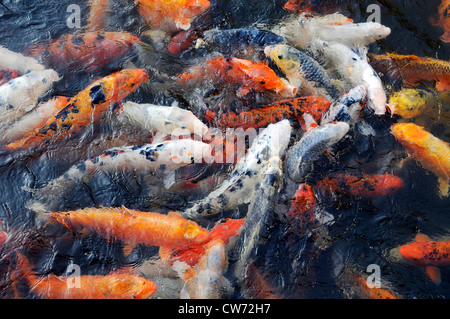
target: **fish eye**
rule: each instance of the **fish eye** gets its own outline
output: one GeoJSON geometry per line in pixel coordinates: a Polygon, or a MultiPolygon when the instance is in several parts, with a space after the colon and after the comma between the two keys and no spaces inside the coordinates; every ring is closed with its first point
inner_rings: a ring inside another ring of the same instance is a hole
{"type": "Polygon", "coordinates": [[[284,58],[283,54],[279,54],[278,57],[278,59],[282,60],[284,58]]]}
{"type": "Polygon", "coordinates": [[[265,81],[261,80],[263,81],[260,81],[260,84],[263,85],[265,84],[265,81]]]}

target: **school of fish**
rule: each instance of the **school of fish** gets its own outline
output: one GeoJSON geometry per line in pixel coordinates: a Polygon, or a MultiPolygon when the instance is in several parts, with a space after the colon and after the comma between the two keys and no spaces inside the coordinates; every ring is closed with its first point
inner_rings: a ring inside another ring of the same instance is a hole
{"type": "MultiPolygon", "coordinates": [[[[308,272],[308,264],[330,245],[329,229],[341,221],[326,210],[328,204],[338,208],[350,201],[368,203],[394,198],[409,187],[400,173],[408,159],[436,180],[436,192],[443,201],[449,196],[450,168],[450,62],[436,58],[370,50],[392,33],[390,28],[378,22],[358,22],[338,11],[351,1],[288,1],[278,8],[286,14],[280,21],[244,28],[223,30],[207,26],[208,17],[219,0],[134,0],[135,13],[142,23],[142,34],[108,28],[118,8],[114,1],[90,0],[84,28],[30,45],[22,53],[0,46],[0,163],[11,170],[38,161],[60,163],[64,168],[35,183],[20,186],[29,195],[25,206],[33,218],[32,230],[15,229],[5,220],[0,225],[0,259],[8,261],[0,283],[2,298],[89,299],[151,299],[166,298],[199,299],[245,298],[280,299],[289,297],[278,280],[273,280],[264,260],[265,249],[273,228],[284,227],[287,252],[282,263],[294,270],[308,272]],[[58,236],[75,244],[89,238],[117,248],[125,261],[143,250],[152,254],[139,262],[117,264],[113,271],[98,273],[85,269],[75,277],[68,272],[39,274],[34,246],[37,238],[50,246],[58,236]],[[392,122],[386,136],[393,139],[403,161],[391,167],[367,170],[356,163],[341,165],[338,159],[357,148],[357,137],[369,138],[377,133],[373,123],[377,121],[392,122]],[[99,201],[88,207],[66,203],[83,187],[96,196],[109,191],[106,184],[117,181],[131,192],[137,188],[148,205],[126,198],[126,205],[106,206],[99,201]],[[60,83],[76,82],[76,92],[53,89],[60,83]],[[402,90],[386,85],[386,78],[401,82],[402,90]],[[172,65],[177,72],[166,72],[164,64],[172,65]],[[151,97],[162,95],[170,98],[159,102],[151,97]],[[96,146],[70,151],[82,145],[96,146]]],[[[450,266],[450,240],[419,234],[399,239],[398,261],[425,268],[425,273],[436,286],[449,277],[441,277],[440,269],[450,266]]],[[[403,298],[390,283],[371,288],[363,271],[345,261],[345,253],[336,249],[331,266],[336,285],[346,298],[393,299],[403,298]]],[[[450,42],[449,1],[443,1],[429,25],[441,27],[443,44],[450,42]]]]}

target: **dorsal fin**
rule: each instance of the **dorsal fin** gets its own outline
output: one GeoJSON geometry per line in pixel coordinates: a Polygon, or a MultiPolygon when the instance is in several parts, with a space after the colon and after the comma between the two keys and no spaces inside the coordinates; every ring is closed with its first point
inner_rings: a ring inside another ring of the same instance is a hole
{"type": "Polygon", "coordinates": [[[416,242],[426,242],[430,241],[430,239],[427,235],[421,234],[417,234],[415,238],[416,242]]]}

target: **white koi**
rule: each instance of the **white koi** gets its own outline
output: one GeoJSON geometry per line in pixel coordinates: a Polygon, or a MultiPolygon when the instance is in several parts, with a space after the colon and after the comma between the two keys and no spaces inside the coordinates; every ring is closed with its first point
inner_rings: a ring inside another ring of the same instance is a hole
{"type": "Polygon", "coordinates": [[[0,45],[0,69],[10,69],[19,71],[22,75],[32,71],[42,71],[46,68],[41,64],[34,58],[25,56],[21,54],[10,50],[0,45]]]}

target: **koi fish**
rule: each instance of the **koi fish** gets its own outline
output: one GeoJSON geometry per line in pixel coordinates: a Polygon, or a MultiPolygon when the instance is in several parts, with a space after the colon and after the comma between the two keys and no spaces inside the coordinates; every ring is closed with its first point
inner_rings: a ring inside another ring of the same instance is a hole
{"type": "Polygon", "coordinates": [[[211,153],[211,145],[190,139],[181,139],[179,140],[173,140],[163,141],[159,143],[124,147],[112,148],[99,155],[73,165],[68,171],[42,188],[37,190],[29,189],[29,191],[38,195],[40,200],[34,201],[27,206],[31,209],[37,211],[43,210],[42,206],[46,207],[45,210],[52,209],[56,203],[55,201],[59,201],[61,192],[71,191],[76,184],[81,181],[88,182],[97,173],[102,172],[106,173],[111,172],[115,172],[119,170],[134,171],[145,179],[148,175],[163,182],[166,188],[170,188],[175,181],[175,170],[182,167],[196,162],[201,163],[203,159],[211,153]]]}
{"type": "Polygon", "coordinates": [[[291,132],[291,126],[288,120],[284,120],[275,124],[271,124],[256,136],[246,154],[235,166],[229,178],[225,180],[222,184],[205,198],[197,202],[181,214],[187,217],[196,217],[215,214],[224,209],[234,208],[238,205],[248,203],[251,199],[249,195],[254,189],[259,180],[258,173],[267,163],[272,156],[281,156],[286,149],[289,143],[291,132]]]}
{"type": "Polygon", "coordinates": [[[450,62],[438,59],[427,57],[419,57],[415,55],[403,55],[391,53],[388,53],[384,55],[368,54],[370,62],[377,71],[382,72],[396,79],[402,80],[404,86],[415,87],[423,82],[434,82],[437,90],[441,92],[450,89],[450,62]]]}
{"type": "Polygon", "coordinates": [[[347,133],[350,127],[348,123],[344,122],[336,122],[318,126],[312,124],[299,141],[292,146],[287,153],[286,168],[289,177],[295,182],[299,183],[302,178],[308,173],[313,161],[330,147],[342,139],[347,133]]]}
{"type": "Polygon", "coordinates": [[[23,138],[30,133],[44,125],[48,119],[55,115],[67,105],[70,99],[69,97],[62,96],[58,96],[54,98],[39,104],[31,111],[27,113],[8,126],[3,128],[3,131],[0,135],[0,140],[2,144],[8,144],[23,138]]]}
{"type": "Polygon", "coordinates": [[[194,247],[184,248],[160,247],[159,252],[160,259],[166,262],[169,261],[171,265],[178,261],[186,264],[190,266],[195,266],[199,261],[202,255],[204,255],[208,244],[212,241],[219,239],[225,244],[227,251],[231,245],[235,245],[229,242],[231,241],[235,242],[240,233],[245,222],[245,218],[239,219],[233,219],[229,218],[224,221],[217,223],[209,232],[209,240],[202,244],[194,247]]]}
{"type": "Polygon", "coordinates": [[[171,33],[180,30],[189,30],[192,22],[194,18],[207,10],[210,6],[210,2],[207,0],[166,0],[162,1],[156,0],[135,0],[135,4],[137,7],[139,14],[152,29],[156,29],[171,33]]]}
{"type": "Polygon", "coordinates": [[[210,81],[216,85],[223,85],[229,83],[240,85],[237,94],[240,98],[251,92],[266,92],[264,91],[274,92],[284,97],[294,97],[297,92],[296,88],[288,84],[277,76],[273,70],[263,63],[245,59],[231,58],[227,58],[220,56],[216,58],[208,60],[201,65],[192,67],[187,71],[179,75],[177,81],[180,84],[189,88],[194,87],[205,81],[210,81]]]}
{"type": "Polygon", "coordinates": [[[0,86],[15,78],[19,77],[21,74],[19,71],[15,70],[7,69],[3,69],[5,70],[0,70],[0,86]]]}
{"type": "Polygon", "coordinates": [[[209,232],[205,229],[193,221],[183,218],[179,213],[173,212],[166,214],[136,211],[123,207],[117,208],[85,208],[74,211],[60,212],[50,212],[50,218],[64,225],[70,229],[78,230],[83,228],[94,231],[106,239],[118,239],[124,243],[124,254],[129,255],[134,248],[139,244],[151,246],[164,246],[172,248],[196,246],[205,242],[209,239],[209,232]]]}
{"type": "MultiPolygon", "coordinates": [[[[331,104],[328,111],[324,112],[320,121],[321,125],[339,121],[348,123],[348,124],[352,125],[356,123],[360,116],[362,107],[366,103],[367,93],[368,95],[367,89],[363,84],[354,88],[345,94],[340,98],[331,104]]],[[[319,120],[313,119],[317,122],[319,120]]]]}
{"type": "Polygon", "coordinates": [[[325,112],[329,109],[331,102],[323,97],[315,96],[306,96],[289,99],[281,100],[269,105],[248,110],[236,112],[230,111],[226,113],[216,113],[207,109],[205,116],[206,120],[213,125],[221,127],[241,128],[245,130],[249,128],[257,128],[264,127],[270,124],[274,124],[285,119],[297,119],[303,128],[305,125],[302,115],[307,112],[313,117],[315,121],[319,121],[325,112]]]}
{"type": "Polygon", "coordinates": [[[271,285],[264,274],[256,267],[254,263],[251,263],[247,265],[245,276],[242,285],[243,291],[242,293],[246,299],[283,299],[283,296],[277,292],[275,288],[271,285]]]}
{"type": "Polygon", "coordinates": [[[440,193],[444,196],[448,196],[449,189],[448,184],[450,180],[450,148],[449,144],[441,140],[414,123],[398,123],[391,126],[391,132],[398,141],[403,145],[410,156],[422,164],[424,168],[434,173],[439,178],[440,188],[440,193]]]}
{"type": "Polygon", "coordinates": [[[6,69],[13,70],[17,70],[21,74],[25,74],[32,71],[42,71],[47,69],[35,59],[31,57],[24,56],[23,54],[12,51],[0,45],[0,69],[4,70],[6,69]]]}
{"type": "Polygon", "coordinates": [[[253,258],[252,254],[257,246],[262,235],[265,230],[264,225],[267,225],[267,221],[270,213],[273,209],[273,197],[277,190],[279,189],[283,174],[281,160],[279,156],[272,156],[260,173],[259,182],[256,186],[251,198],[243,229],[238,238],[237,249],[240,253],[234,269],[236,278],[240,281],[244,279],[248,266],[253,258]]]}
{"type": "Polygon", "coordinates": [[[430,18],[430,23],[434,26],[439,26],[443,29],[444,33],[440,38],[443,42],[448,43],[450,42],[450,17],[449,13],[450,7],[450,1],[446,0],[442,0],[442,1],[438,9],[439,18],[438,19],[432,18],[430,18]]]}
{"type": "Polygon", "coordinates": [[[317,191],[322,191],[328,194],[332,194],[346,195],[358,197],[371,198],[389,195],[397,191],[404,186],[403,180],[397,176],[390,174],[376,174],[372,175],[368,174],[362,174],[362,176],[345,174],[337,174],[333,176],[325,178],[319,181],[313,188],[317,191]]]}
{"type": "Polygon", "coordinates": [[[60,78],[56,71],[49,69],[48,70],[36,71],[32,71],[26,74],[11,80],[0,87],[0,122],[4,125],[21,116],[35,107],[40,97],[49,90],[54,82],[59,80],[60,78]]]}
{"type": "Polygon", "coordinates": [[[267,46],[264,51],[267,57],[269,57],[286,76],[289,82],[295,87],[304,95],[316,95],[331,99],[336,98],[340,95],[339,91],[330,78],[322,66],[316,61],[300,51],[294,48],[284,44],[279,44],[275,45],[267,46]]]}
{"type": "Polygon", "coordinates": [[[141,83],[147,81],[149,77],[146,71],[142,69],[125,69],[107,76],[91,84],[72,98],[70,100],[66,107],[50,119],[40,128],[36,130],[22,139],[7,145],[5,149],[11,151],[25,150],[36,155],[36,154],[44,151],[48,144],[58,142],[66,138],[70,138],[75,136],[81,131],[83,127],[90,123],[94,124],[98,122],[102,119],[104,114],[114,103],[118,103],[138,88],[141,83]]]}
{"type": "MultiPolygon", "coordinates": [[[[337,42],[329,42],[318,40],[314,40],[308,44],[306,51],[311,52],[314,57],[321,57],[327,68],[331,71],[335,71],[342,76],[344,82],[351,88],[363,85],[367,88],[367,94],[368,98],[367,105],[378,115],[384,115],[386,111],[386,104],[387,98],[382,81],[368,61],[367,56],[367,47],[360,47],[357,49],[352,49],[345,45],[337,42]]],[[[347,89],[346,85],[343,89],[347,89]]]]}
{"type": "Polygon", "coordinates": [[[444,267],[450,265],[450,241],[432,241],[427,235],[419,234],[415,236],[416,242],[401,246],[399,250],[402,257],[406,260],[417,265],[425,267],[427,274],[435,284],[440,285],[441,280],[439,267],[444,267]]]}
{"type": "MultiPolygon", "coordinates": [[[[132,125],[140,128],[145,131],[156,132],[156,135],[163,137],[171,134],[182,133],[189,134],[194,133],[200,136],[207,136],[208,127],[190,111],[181,108],[176,105],[170,106],[162,106],[150,104],[140,104],[128,101],[122,105],[122,112],[117,117],[121,123],[132,125]]],[[[157,142],[157,137],[153,137],[153,143],[157,142]]]]}
{"type": "Polygon", "coordinates": [[[224,242],[220,239],[215,239],[207,244],[205,252],[197,264],[193,268],[184,270],[185,276],[184,274],[185,285],[180,292],[180,299],[217,299],[221,298],[222,287],[230,286],[229,281],[223,276],[228,265],[224,242]]]}
{"type": "Polygon", "coordinates": [[[24,256],[17,252],[17,265],[19,269],[15,270],[15,277],[19,276],[26,279],[30,287],[30,292],[41,298],[50,299],[147,299],[153,295],[157,289],[157,287],[154,282],[139,276],[128,274],[88,275],[83,275],[76,277],[57,276],[52,274],[47,276],[35,276],[33,269],[29,262],[24,256]],[[78,280],[79,285],[72,287],[73,280],[78,280]]]}
{"type": "Polygon", "coordinates": [[[444,122],[448,121],[450,116],[450,91],[441,92],[437,92],[419,89],[408,89],[406,88],[392,94],[389,99],[388,106],[391,114],[395,114],[407,119],[418,117],[424,115],[431,118],[436,121],[442,120],[444,122]]]}
{"type": "Polygon", "coordinates": [[[277,34],[284,37],[289,44],[296,47],[304,49],[312,40],[320,40],[328,42],[335,42],[343,44],[351,48],[366,46],[383,39],[390,35],[392,29],[376,22],[350,23],[324,23],[315,17],[310,17],[303,14],[297,16],[291,16],[282,21],[279,25],[275,26],[272,31],[277,34]]]}
{"type": "Polygon", "coordinates": [[[83,33],[70,34],[66,34],[58,39],[54,40],[49,43],[31,47],[27,49],[29,55],[41,61],[46,65],[58,70],[81,70],[93,73],[103,70],[112,61],[126,55],[133,45],[140,42],[139,38],[127,32],[88,31],[83,33]]]}

